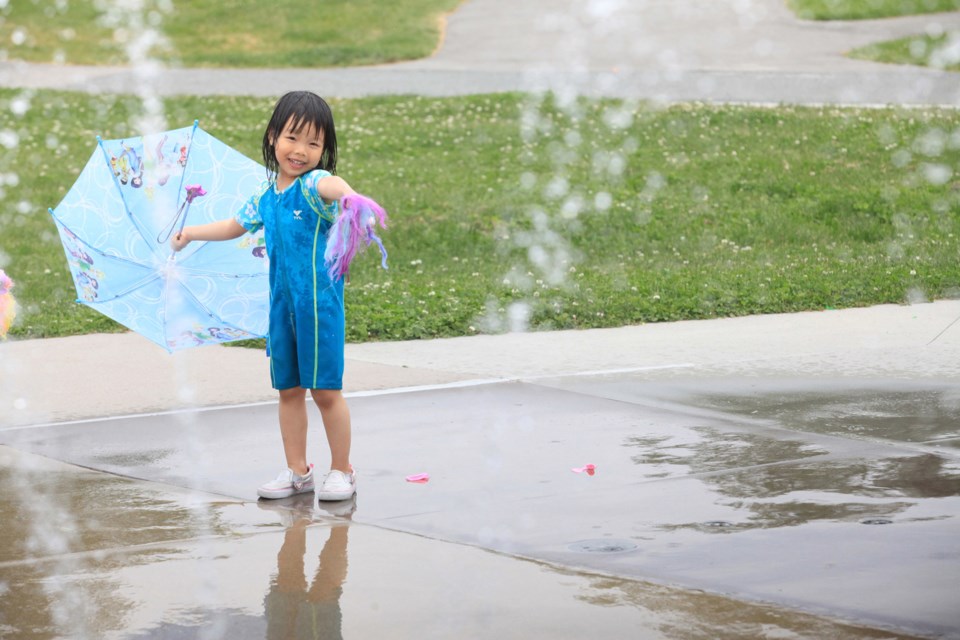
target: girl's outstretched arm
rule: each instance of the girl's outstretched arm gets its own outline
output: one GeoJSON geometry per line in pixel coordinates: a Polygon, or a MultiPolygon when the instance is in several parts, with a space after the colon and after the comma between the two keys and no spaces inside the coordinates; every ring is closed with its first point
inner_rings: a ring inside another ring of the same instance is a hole
{"type": "Polygon", "coordinates": [[[192,241],[222,241],[238,238],[248,231],[235,219],[230,218],[219,221],[200,225],[187,226],[178,234],[171,237],[170,242],[171,248],[175,251],[179,251],[192,241]]]}
{"type": "Polygon", "coordinates": [[[355,192],[346,181],[339,177],[331,175],[320,179],[317,183],[317,190],[320,197],[327,202],[338,201],[346,195],[354,194],[355,192]]]}

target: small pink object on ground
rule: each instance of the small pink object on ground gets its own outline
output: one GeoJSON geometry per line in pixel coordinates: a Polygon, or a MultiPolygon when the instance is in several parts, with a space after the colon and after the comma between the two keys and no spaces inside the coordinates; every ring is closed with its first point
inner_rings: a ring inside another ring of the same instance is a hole
{"type": "Polygon", "coordinates": [[[596,468],[594,464],[587,464],[582,467],[572,468],[571,470],[576,473],[586,473],[591,476],[595,474],[595,470],[596,468]]]}
{"type": "Polygon", "coordinates": [[[430,477],[429,473],[421,473],[407,476],[406,479],[407,482],[416,483],[425,483],[429,481],[430,477]]]}

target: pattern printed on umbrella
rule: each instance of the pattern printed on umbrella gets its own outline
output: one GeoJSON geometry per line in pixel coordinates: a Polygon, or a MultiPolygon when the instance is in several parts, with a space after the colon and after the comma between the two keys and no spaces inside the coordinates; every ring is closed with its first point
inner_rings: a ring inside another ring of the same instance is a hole
{"type": "Polygon", "coordinates": [[[264,336],[267,330],[269,296],[267,259],[262,231],[230,242],[195,242],[176,255],[169,247],[169,237],[181,229],[188,216],[191,225],[220,220],[237,212],[266,179],[265,168],[205,132],[196,123],[192,127],[118,140],[100,141],[72,188],[51,214],[56,222],[79,300],[169,350],[264,336]]]}

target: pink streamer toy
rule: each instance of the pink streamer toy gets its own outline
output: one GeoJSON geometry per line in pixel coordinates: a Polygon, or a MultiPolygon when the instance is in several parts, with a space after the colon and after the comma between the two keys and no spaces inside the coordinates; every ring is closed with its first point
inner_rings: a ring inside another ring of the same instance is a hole
{"type": "Polygon", "coordinates": [[[186,202],[191,203],[195,198],[203,196],[207,194],[207,193],[200,184],[195,185],[187,185],[185,188],[186,194],[186,202]]]}
{"type": "Polygon", "coordinates": [[[0,270],[0,339],[6,339],[7,333],[13,322],[16,316],[16,302],[11,292],[14,283],[1,268],[0,270]]]}
{"type": "Polygon", "coordinates": [[[339,280],[347,274],[351,263],[357,253],[363,250],[372,243],[376,243],[380,250],[382,258],[381,262],[382,268],[387,269],[387,252],[381,240],[374,231],[378,223],[381,228],[386,228],[387,215],[384,209],[372,199],[359,194],[349,194],[340,200],[340,212],[328,233],[328,238],[324,258],[331,280],[339,280]]]}
{"type": "Polygon", "coordinates": [[[595,470],[596,468],[594,464],[587,464],[582,467],[572,468],[571,471],[578,473],[585,473],[591,476],[595,474],[595,470]]]}
{"type": "Polygon", "coordinates": [[[420,473],[418,474],[410,475],[406,477],[406,482],[417,483],[425,483],[429,481],[430,477],[429,473],[420,473]]]}

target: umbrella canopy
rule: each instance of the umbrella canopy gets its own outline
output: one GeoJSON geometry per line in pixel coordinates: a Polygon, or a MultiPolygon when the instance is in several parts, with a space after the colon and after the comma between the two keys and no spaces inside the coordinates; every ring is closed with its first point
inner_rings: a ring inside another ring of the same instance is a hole
{"type": "Polygon", "coordinates": [[[188,217],[191,225],[221,220],[236,213],[265,180],[265,168],[194,126],[134,138],[100,141],[72,188],[56,208],[50,210],[58,229],[77,292],[78,300],[144,336],[171,352],[182,348],[259,337],[267,333],[269,293],[267,259],[262,231],[233,241],[192,243],[175,255],[169,247],[169,237],[181,230],[188,217]]]}

